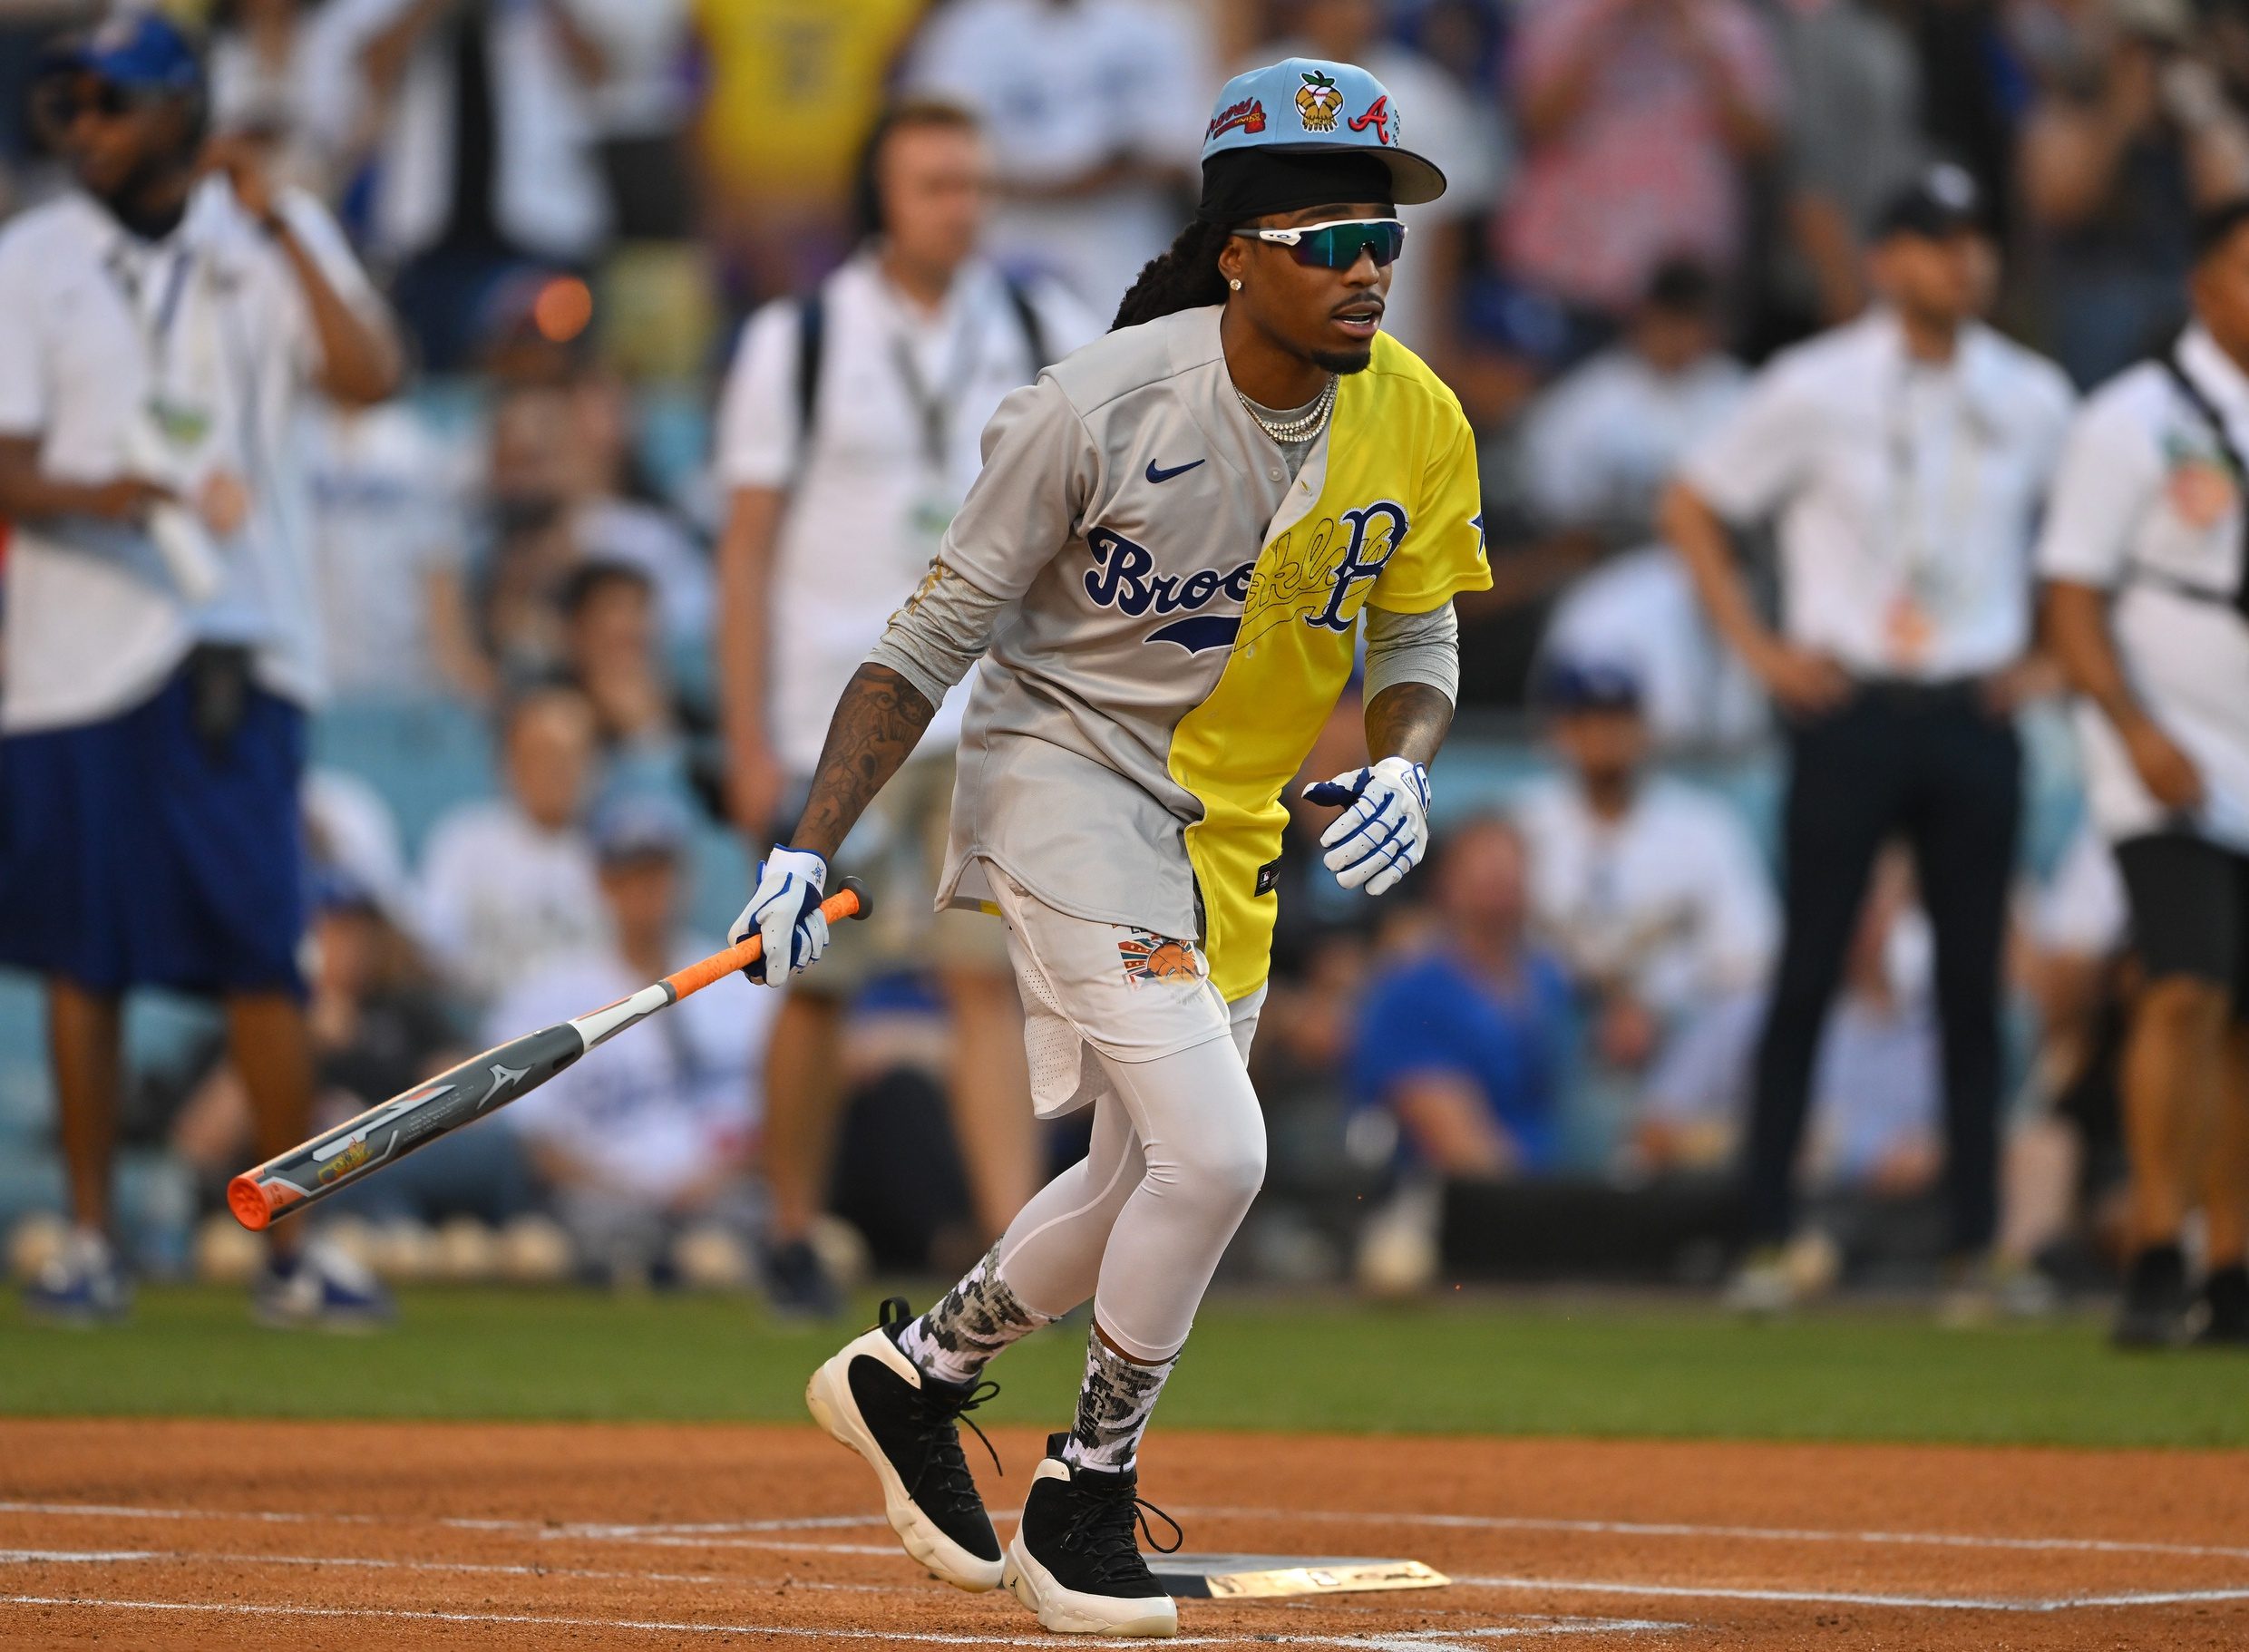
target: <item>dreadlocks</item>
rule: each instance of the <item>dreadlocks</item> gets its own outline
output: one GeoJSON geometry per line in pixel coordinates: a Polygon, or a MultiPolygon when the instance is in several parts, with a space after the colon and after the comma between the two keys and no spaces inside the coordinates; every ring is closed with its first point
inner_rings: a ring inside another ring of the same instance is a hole
{"type": "Polygon", "coordinates": [[[1111,330],[1152,321],[1183,310],[1223,303],[1229,291],[1218,270],[1217,258],[1231,233],[1225,225],[1199,217],[1188,224],[1167,251],[1149,262],[1122,302],[1111,330]]]}

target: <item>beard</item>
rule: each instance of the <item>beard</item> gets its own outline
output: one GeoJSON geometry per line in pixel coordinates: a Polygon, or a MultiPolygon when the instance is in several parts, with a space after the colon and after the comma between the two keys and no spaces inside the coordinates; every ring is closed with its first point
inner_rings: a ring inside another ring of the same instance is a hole
{"type": "Polygon", "coordinates": [[[1372,348],[1371,344],[1364,347],[1351,350],[1314,350],[1309,356],[1313,364],[1325,371],[1341,375],[1354,374],[1368,369],[1371,364],[1372,348]]]}
{"type": "Polygon", "coordinates": [[[172,188],[188,170],[186,164],[178,155],[151,154],[142,157],[112,189],[104,189],[89,183],[87,187],[122,225],[138,238],[153,241],[170,235],[185,216],[186,194],[172,188]]]}

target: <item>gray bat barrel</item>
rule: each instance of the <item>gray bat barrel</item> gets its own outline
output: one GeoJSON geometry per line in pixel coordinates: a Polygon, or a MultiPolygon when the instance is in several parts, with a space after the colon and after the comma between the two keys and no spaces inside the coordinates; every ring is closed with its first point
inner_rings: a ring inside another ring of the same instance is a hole
{"type": "Polygon", "coordinates": [[[564,1022],[485,1052],[234,1179],[228,1189],[229,1207],[245,1228],[261,1231],[276,1220],[334,1193],[433,1140],[477,1119],[568,1067],[585,1053],[587,1043],[576,1025],[564,1022]]]}

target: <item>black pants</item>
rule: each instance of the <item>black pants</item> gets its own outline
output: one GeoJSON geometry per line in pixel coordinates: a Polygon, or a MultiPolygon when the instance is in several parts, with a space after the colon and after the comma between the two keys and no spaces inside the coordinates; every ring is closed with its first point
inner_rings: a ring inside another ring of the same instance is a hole
{"type": "Polygon", "coordinates": [[[1985,710],[1972,684],[1940,686],[1867,685],[1842,709],[1791,731],[1792,765],[1784,826],[1786,938],[1757,1054],[1747,1152],[1748,1213],[1754,1242],[1783,1241],[1794,1225],[1792,1176],[1803,1133],[1818,1045],[1878,851],[1894,834],[1908,841],[1934,934],[1947,1153],[1945,1183],[1952,1250],[1968,1254],[1987,1249],[1996,1226],[2002,942],[2021,803],[2020,749],[2011,722],[1985,710]]]}

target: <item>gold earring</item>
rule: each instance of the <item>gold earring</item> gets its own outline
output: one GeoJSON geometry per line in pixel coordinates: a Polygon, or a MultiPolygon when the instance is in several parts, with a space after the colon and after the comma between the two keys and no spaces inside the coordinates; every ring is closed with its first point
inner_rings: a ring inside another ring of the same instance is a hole
{"type": "Polygon", "coordinates": [[[1240,278],[1232,278],[1229,284],[1231,290],[1237,292],[1242,290],[1243,284],[1240,278]]]}

